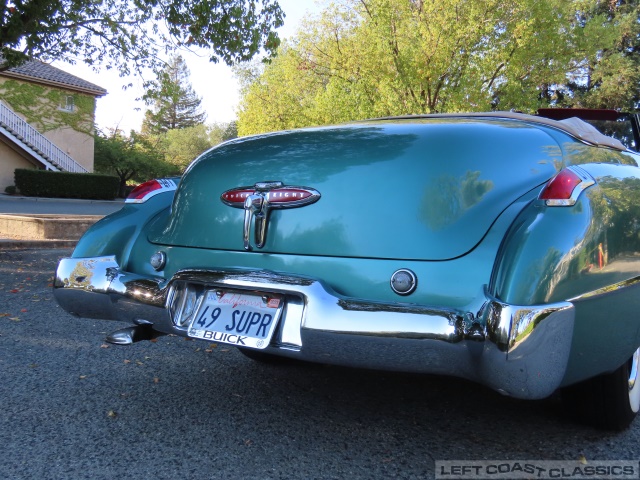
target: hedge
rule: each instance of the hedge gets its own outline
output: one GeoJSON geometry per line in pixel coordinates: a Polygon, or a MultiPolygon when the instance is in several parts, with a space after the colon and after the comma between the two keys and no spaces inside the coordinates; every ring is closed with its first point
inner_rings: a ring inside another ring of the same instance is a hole
{"type": "Polygon", "coordinates": [[[112,200],[118,195],[119,185],[119,178],[114,176],[86,173],[61,172],[31,169],[16,169],[14,175],[16,187],[22,195],[56,198],[108,199],[112,200]]]}

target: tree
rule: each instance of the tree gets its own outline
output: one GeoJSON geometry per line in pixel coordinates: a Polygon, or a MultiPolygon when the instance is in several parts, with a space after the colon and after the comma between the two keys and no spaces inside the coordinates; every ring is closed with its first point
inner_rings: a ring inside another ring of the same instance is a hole
{"type": "Polygon", "coordinates": [[[532,111],[541,106],[600,108],[614,108],[629,111],[640,110],[640,0],[612,0],[604,2],[597,0],[583,0],[566,3],[560,17],[549,16],[544,1],[532,5],[532,14],[555,26],[544,30],[547,34],[532,36],[512,58],[510,70],[501,80],[501,84],[494,92],[494,106],[501,109],[514,108],[532,111]],[[557,64],[556,74],[545,78],[538,73],[539,64],[557,64]]]}
{"type": "Polygon", "coordinates": [[[236,120],[228,123],[214,123],[209,126],[209,138],[212,146],[238,137],[237,125],[236,120]]]}
{"type": "Polygon", "coordinates": [[[147,98],[154,101],[153,110],[147,110],[142,127],[143,132],[157,134],[166,132],[172,129],[179,129],[202,124],[206,118],[206,114],[200,111],[201,100],[194,91],[189,81],[190,72],[183,58],[178,55],[173,57],[159,75],[158,80],[158,89],[148,92],[147,98]]]}
{"type": "Polygon", "coordinates": [[[0,4],[0,53],[4,60],[3,69],[21,64],[31,57],[47,61],[58,59],[73,63],[79,60],[91,65],[103,65],[107,68],[117,68],[122,75],[149,67],[157,72],[162,66],[161,56],[176,47],[205,48],[212,62],[223,61],[229,65],[249,59],[262,48],[268,54],[274,53],[280,41],[274,29],[282,25],[284,15],[276,0],[143,0],[2,0],[0,4]]]}
{"type": "Polygon", "coordinates": [[[323,72],[317,71],[305,60],[305,52],[299,50],[298,44],[287,44],[282,46],[277,57],[268,65],[261,67],[256,63],[236,67],[235,73],[241,84],[241,100],[238,115],[238,133],[242,135],[328,123],[347,117],[358,115],[352,109],[345,113],[344,102],[336,98],[332,99],[334,115],[329,119],[323,119],[320,113],[320,102],[326,101],[322,97],[331,97],[329,80],[323,72]]]}
{"type": "Polygon", "coordinates": [[[254,64],[235,68],[243,87],[237,125],[241,135],[297,127],[392,115],[516,109],[532,113],[541,107],[552,105],[598,105],[597,98],[604,96],[599,105],[626,108],[638,95],[639,0],[575,0],[444,0],[427,2],[420,0],[343,0],[340,4],[331,6],[302,28],[294,39],[281,46],[278,56],[260,72],[254,64]],[[586,84],[592,86],[584,97],[580,89],[586,84]]]}
{"type": "Polygon", "coordinates": [[[164,134],[157,137],[161,143],[158,146],[159,153],[163,156],[165,162],[175,166],[177,170],[181,172],[197,157],[202,153],[212,147],[213,143],[210,141],[208,128],[203,124],[179,129],[169,130],[164,134]]]}
{"type": "Polygon", "coordinates": [[[597,52],[580,60],[577,72],[562,86],[558,89],[558,103],[573,106],[596,108],[609,108],[614,107],[626,110],[640,110],[640,0],[615,0],[607,2],[588,1],[579,12],[577,21],[585,30],[585,34],[592,38],[607,39],[606,43],[601,41],[597,52]]]}
{"type": "Polygon", "coordinates": [[[129,180],[134,180],[140,182],[153,178],[162,177],[178,173],[178,169],[164,162],[156,147],[146,138],[132,131],[130,137],[125,137],[121,131],[114,131],[109,135],[98,133],[95,137],[94,167],[96,172],[101,173],[116,174],[120,179],[120,196],[125,196],[126,185],[129,180]]]}
{"type": "Polygon", "coordinates": [[[205,151],[222,142],[237,137],[237,131],[235,122],[228,123],[216,123],[209,125],[202,124],[178,129],[171,129],[162,134],[141,136],[145,138],[147,143],[154,146],[155,153],[178,172],[184,171],[190,163],[205,151]]]}
{"type": "MultiPolygon", "coordinates": [[[[239,115],[239,129],[242,134],[269,129],[338,122],[360,118],[394,115],[489,109],[498,80],[507,67],[512,50],[519,47],[523,36],[532,36],[535,28],[544,26],[541,21],[529,15],[534,0],[443,0],[436,2],[396,0],[346,0],[343,4],[331,6],[302,29],[295,40],[282,48],[281,53],[245,91],[239,115]]],[[[547,0],[547,7],[561,8],[562,0],[547,0]]],[[[547,72],[554,66],[540,65],[540,70],[547,72]]],[[[546,13],[554,19],[554,10],[546,13]]]]}

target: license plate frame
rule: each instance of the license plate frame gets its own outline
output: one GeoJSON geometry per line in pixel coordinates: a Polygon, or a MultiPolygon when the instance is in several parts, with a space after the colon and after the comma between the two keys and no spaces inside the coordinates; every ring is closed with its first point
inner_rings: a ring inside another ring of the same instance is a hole
{"type": "Polygon", "coordinates": [[[284,295],[264,292],[230,290],[225,289],[209,289],[204,292],[204,296],[196,313],[189,325],[187,333],[189,337],[238,346],[259,349],[264,349],[269,345],[282,315],[285,301],[284,295]]]}

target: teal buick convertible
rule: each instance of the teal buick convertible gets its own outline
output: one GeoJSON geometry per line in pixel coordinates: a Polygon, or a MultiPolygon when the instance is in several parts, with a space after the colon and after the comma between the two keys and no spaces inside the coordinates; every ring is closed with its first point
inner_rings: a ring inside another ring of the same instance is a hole
{"type": "Polygon", "coordinates": [[[542,399],[560,390],[563,400],[585,420],[607,429],[623,429],[632,422],[640,407],[639,347],[640,343],[640,168],[638,116],[608,111],[550,111],[539,117],[508,112],[384,118],[336,126],[301,129],[234,139],[203,153],[180,178],[153,180],[134,189],[122,210],[99,221],[80,240],[72,256],[59,262],[54,287],[56,299],[67,312],[83,317],[127,321],[132,325],[111,334],[107,340],[118,345],[170,334],[233,345],[252,359],[266,361],[281,357],[355,367],[448,375],[470,379],[517,399],[542,399]],[[596,122],[596,128],[574,115],[596,122]]]}

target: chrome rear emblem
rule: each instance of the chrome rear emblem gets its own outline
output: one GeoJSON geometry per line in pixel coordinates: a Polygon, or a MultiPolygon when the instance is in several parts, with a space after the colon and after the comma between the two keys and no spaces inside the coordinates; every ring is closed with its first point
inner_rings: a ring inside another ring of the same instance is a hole
{"type": "Polygon", "coordinates": [[[301,207],[311,204],[319,200],[321,195],[318,191],[307,187],[293,186],[285,186],[282,182],[276,181],[257,182],[253,187],[239,187],[223,192],[220,198],[222,202],[231,207],[245,209],[244,217],[243,240],[245,250],[251,250],[250,233],[252,220],[255,216],[255,246],[262,249],[266,241],[267,228],[270,211],[274,209],[283,209],[301,207]]]}

